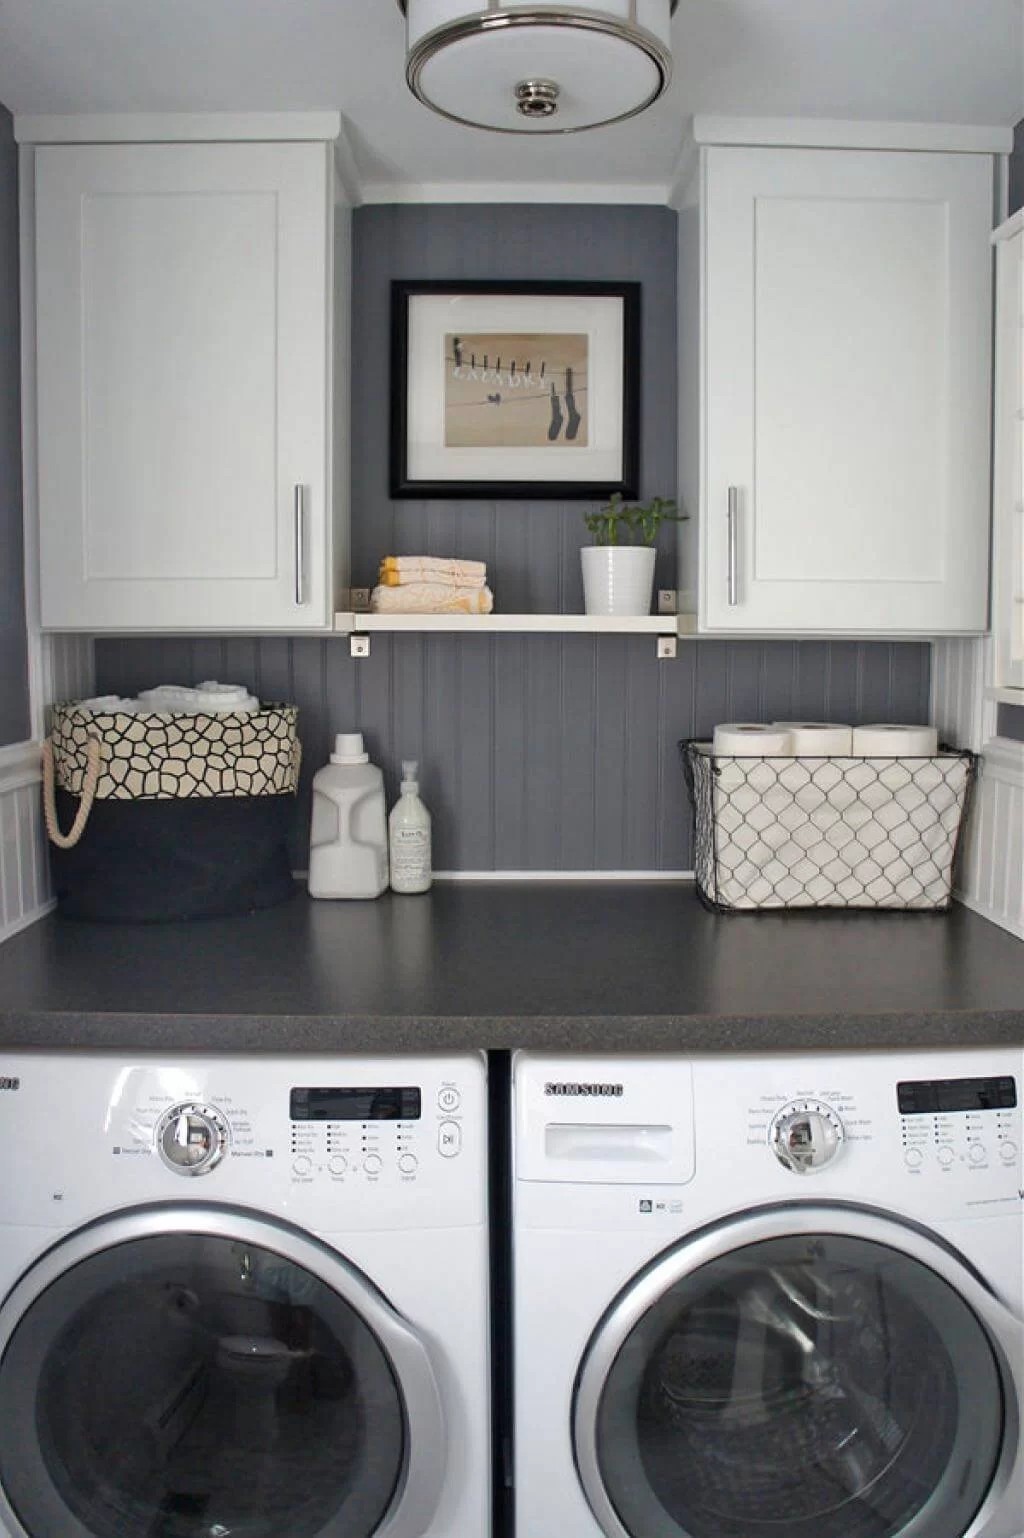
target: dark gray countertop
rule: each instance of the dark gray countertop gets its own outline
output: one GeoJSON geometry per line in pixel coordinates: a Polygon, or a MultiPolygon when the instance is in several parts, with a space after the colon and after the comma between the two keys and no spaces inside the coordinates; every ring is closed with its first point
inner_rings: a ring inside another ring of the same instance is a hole
{"type": "Polygon", "coordinates": [[[278,909],[235,919],[158,926],[90,925],[50,916],[0,947],[0,1047],[333,1051],[533,1047],[592,1050],[738,1050],[1024,1042],[1024,944],[961,907],[946,915],[839,913],[715,916],[704,911],[686,885],[578,883],[438,884],[428,896],[317,904],[302,893],[278,909]]]}

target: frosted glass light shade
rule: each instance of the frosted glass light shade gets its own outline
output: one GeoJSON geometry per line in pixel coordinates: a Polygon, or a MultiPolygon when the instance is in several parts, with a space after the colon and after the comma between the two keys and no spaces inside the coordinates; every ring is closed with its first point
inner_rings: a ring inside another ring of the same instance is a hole
{"type": "Polygon", "coordinates": [[[517,4],[496,0],[485,12],[466,7],[465,0],[398,0],[407,16],[407,81],[414,94],[428,107],[458,122],[501,132],[566,133],[621,120],[644,110],[666,90],[671,74],[669,23],[675,0],[592,0],[585,7],[553,0],[517,4]]]}

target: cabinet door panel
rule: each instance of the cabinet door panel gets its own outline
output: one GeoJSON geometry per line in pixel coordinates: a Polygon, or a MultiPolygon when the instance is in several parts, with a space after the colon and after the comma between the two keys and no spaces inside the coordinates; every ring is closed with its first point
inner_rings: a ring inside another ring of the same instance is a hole
{"type": "Polygon", "coordinates": [[[706,333],[705,618],[709,628],[744,630],[936,630],[984,628],[986,618],[990,163],[984,157],[819,151],[713,149],[707,157],[706,333]],[[728,603],[728,488],[736,487],[737,603],[728,603]]]}
{"type": "Polygon", "coordinates": [[[37,153],[37,308],[41,552],[43,624],[97,628],[301,628],[326,621],[327,183],[324,145],[56,146],[37,153]],[[296,604],[295,484],[304,486],[307,587],[296,604]]]}

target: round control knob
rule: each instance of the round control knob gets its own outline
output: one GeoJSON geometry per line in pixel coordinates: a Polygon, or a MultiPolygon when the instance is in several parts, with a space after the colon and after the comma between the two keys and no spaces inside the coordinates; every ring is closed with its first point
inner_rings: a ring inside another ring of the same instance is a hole
{"type": "Polygon", "coordinates": [[[1008,1141],[1002,1143],[999,1150],[1000,1156],[1004,1163],[1010,1164],[1016,1159],[1017,1153],[1017,1146],[1013,1143],[1008,1141]]]}
{"type": "Polygon", "coordinates": [[[917,1168],[922,1164],[923,1158],[923,1153],[921,1149],[914,1147],[910,1147],[905,1150],[904,1159],[908,1167],[913,1168],[917,1168]]]}
{"type": "Polygon", "coordinates": [[[379,1173],[382,1167],[382,1160],[379,1154],[370,1153],[364,1159],[363,1164],[363,1168],[366,1174],[371,1175],[375,1175],[379,1173]]]}
{"type": "Polygon", "coordinates": [[[306,1155],[298,1155],[293,1161],[292,1167],[294,1174],[300,1177],[305,1177],[311,1174],[312,1168],[312,1159],[306,1155]]]}
{"type": "Polygon", "coordinates": [[[954,1161],[954,1152],[949,1146],[943,1146],[939,1148],[937,1157],[941,1167],[946,1168],[950,1167],[954,1161]]]}
{"type": "Polygon", "coordinates": [[[406,1175],[410,1175],[414,1173],[418,1166],[418,1160],[415,1155],[408,1153],[403,1153],[398,1160],[398,1167],[401,1173],[406,1175]]]}
{"type": "Polygon", "coordinates": [[[222,1113],[214,1107],[197,1103],[183,1103],[173,1107],[161,1118],[156,1130],[156,1147],[165,1165],[178,1175],[197,1176],[210,1172],[222,1158],[226,1150],[228,1138],[228,1128],[222,1113]]]}
{"type": "Polygon", "coordinates": [[[842,1121],[830,1106],[816,1100],[790,1104],[783,1108],[774,1119],[769,1130],[769,1143],[780,1163],[791,1172],[802,1174],[814,1173],[829,1163],[838,1153],[845,1136],[842,1121]]]}
{"type": "Polygon", "coordinates": [[[976,1165],[984,1163],[987,1158],[987,1151],[983,1145],[975,1143],[970,1146],[969,1153],[969,1159],[971,1163],[976,1165]]]}
{"type": "Polygon", "coordinates": [[[347,1168],[348,1160],[343,1154],[333,1154],[328,1161],[328,1167],[331,1173],[335,1175],[340,1175],[344,1173],[347,1168]]]}

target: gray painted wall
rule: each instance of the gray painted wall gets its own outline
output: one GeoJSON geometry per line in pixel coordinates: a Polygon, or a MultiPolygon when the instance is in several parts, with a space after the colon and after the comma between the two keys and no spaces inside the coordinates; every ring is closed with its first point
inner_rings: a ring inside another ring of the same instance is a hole
{"type": "Polygon", "coordinates": [[[0,106],[0,745],[26,740],[30,732],[23,571],[20,378],[18,166],[11,115],[0,106]]]}
{"type": "MultiPolygon", "coordinates": [[[[388,409],[390,284],[393,279],[447,279],[635,281],[641,283],[641,497],[676,495],[676,216],[671,210],[656,207],[390,205],[358,208],[353,216],[352,415],[353,582],[370,586],[383,554],[437,554],[487,561],[498,608],[506,612],[582,612],[583,600],[578,550],[588,540],[581,511],[600,503],[576,501],[391,501],[388,492],[388,409]]],[[[675,586],[674,526],[662,537],[656,581],[660,586],[675,586]]]]}
{"type": "Polygon", "coordinates": [[[1009,202],[1008,211],[1011,215],[1024,205],[1024,118],[1015,126],[1014,137],[1014,148],[1009,160],[1009,202]]]}
{"type": "Polygon", "coordinates": [[[98,690],[129,693],[161,681],[197,682],[210,676],[244,683],[263,698],[297,702],[304,749],[302,791],[294,825],[293,857],[296,868],[306,868],[310,777],[327,759],[334,732],[363,730],[374,761],[386,769],[389,801],[395,797],[401,758],[420,759],[424,798],[434,815],[436,869],[643,870],[692,868],[688,809],[675,745],[680,738],[707,735],[717,721],[745,719],[926,720],[928,707],[930,648],[916,643],[681,641],[676,661],[656,661],[653,636],[553,636],[512,634],[484,636],[373,636],[368,660],[351,660],[346,639],[108,639],[97,642],[98,690]]]}

